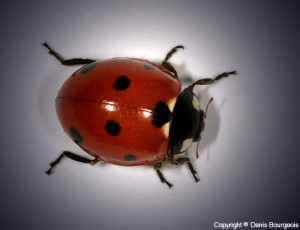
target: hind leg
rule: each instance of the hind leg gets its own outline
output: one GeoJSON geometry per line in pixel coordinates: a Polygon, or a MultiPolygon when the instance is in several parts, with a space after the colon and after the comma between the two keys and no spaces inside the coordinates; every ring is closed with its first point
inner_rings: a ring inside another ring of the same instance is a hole
{"type": "Polygon", "coordinates": [[[70,66],[73,65],[83,65],[92,63],[96,61],[97,60],[82,58],[78,58],[68,59],[66,60],[60,55],[55,51],[46,43],[46,42],[41,45],[45,46],[49,51],[49,54],[52,55],[61,62],[62,65],[70,66]]]}
{"type": "Polygon", "coordinates": [[[67,157],[73,160],[80,162],[89,164],[93,166],[94,165],[101,160],[96,158],[92,160],[91,160],[80,156],[68,151],[64,151],[54,162],[50,163],[50,168],[47,172],[46,170],[46,174],[51,175],[52,172],[54,167],[58,164],[59,164],[63,157],[67,157]]]}

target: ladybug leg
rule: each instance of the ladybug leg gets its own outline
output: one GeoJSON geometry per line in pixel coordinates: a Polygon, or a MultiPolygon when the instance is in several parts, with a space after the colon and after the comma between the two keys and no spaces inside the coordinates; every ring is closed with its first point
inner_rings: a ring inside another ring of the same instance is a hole
{"type": "Polygon", "coordinates": [[[160,170],[161,170],[165,163],[165,159],[160,162],[158,162],[154,164],[154,168],[156,171],[162,183],[166,183],[170,189],[173,185],[173,184],[170,183],[165,179],[160,170]]]}
{"type": "Polygon", "coordinates": [[[70,66],[73,65],[83,65],[92,63],[96,61],[96,60],[91,59],[79,58],[68,59],[66,60],[63,58],[55,51],[46,43],[46,42],[41,45],[45,46],[49,51],[49,54],[52,55],[61,62],[62,65],[70,66]]]}
{"type": "Polygon", "coordinates": [[[221,79],[227,77],[229,77],[229,75],[236,75],[237,73],[236,71],[233,71],[229,72],[225,72],[221,74],[219,74],[216,78],[212,79],[213,78],[207,78],[198,80],[190,85],[188,88],[191,90],[193,90],[193,87],[196,85],[207,85],[212,84],[221,79]]]}
{"type": "Polygon", "coordinates": [[[177,74],[176,70],[174,68],[170,62],[168,62],[168,61],[175,52],[177,52],[178,47],[179,48],[183,49],[185,48],[181,45],[175,47],[170,51],[169,51],[162,63],[162,66],[166,69],[173,73],[176,77],[178,77],[177,74]]]}
{"type": "Polygon", "coordinates": [[[98,162],[100,161],[100,160],[96,158],[92,160],[82,157],[68,151],[64,151],[54,162],[50,163],[50,168],[47,172],[46,170],[46,174],[50,175],[51,174],[54,167],[61,161],[63,157],[67,157],[73,160],[84,163],[87,163],[93,166],[94,165],[98,162]]]}
{"type": "Polygon", "coordinates": [[[170,159],[170,163],[176,165],[180,166],[184,164],[184,163],[188,163],[189,170],[190,170],[195,180],[195,182],[197,182],[201,180],[196,176],[197,172],[194,169],[191,163],[189,158],[187,157],[177,158],[173,157],[170,159]]]}

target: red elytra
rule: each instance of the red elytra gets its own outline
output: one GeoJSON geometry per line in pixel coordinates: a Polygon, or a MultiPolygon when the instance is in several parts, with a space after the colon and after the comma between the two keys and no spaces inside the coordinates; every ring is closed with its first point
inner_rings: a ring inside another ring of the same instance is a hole
{"type": "Polygon", "coordinates": [[[82,143],[78,143],[84,150],[94,157],[107,162],[119,165],[138,165],[151,164],[161,160],[167,155],[169,140],[169,122],[165,124],[160,128],[156,128],[151,124],[153,112],[157,102],[160,101],[166,102],[172,112],[181,88],[181,84],[177,77],[164,68],[144,60],[127,58],[115,58],[104,61],[95,62],[84,67],[78,70],[67,79],[58,93],[56,101],[56,111],[61,124],[65,132],[74,140],[74,134],[70,128],[73,127],[82,138],[82,143]],[[120,126],[120,130],[117,135],[109,135],[105,128],[108,121],[116,121],[120,126]],[[123,87],[121,82],[120,90],[115,85],[118,79],[127,79],[127,84],[123,87]]]}

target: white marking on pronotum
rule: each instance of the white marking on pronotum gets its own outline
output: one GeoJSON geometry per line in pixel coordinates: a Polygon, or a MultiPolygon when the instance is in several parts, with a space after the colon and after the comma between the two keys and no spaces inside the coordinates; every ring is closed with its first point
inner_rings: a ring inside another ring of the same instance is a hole
{"type": "Polygon", "coordinates": [[[193,99],[192,103],[194,108],[198,111],[200,111],[200,104],[198,98],[194,95],[193,94],[193,99]]]}
{"type": "Polygon", "coordinates": [[[187,139],[183,141],[183,145],[180,151],[180,152],[184,152],[185,151],[189,148],[190,148],[190,147],[192,144],[192,138],[188,138],[190,139],[187,139]]]}

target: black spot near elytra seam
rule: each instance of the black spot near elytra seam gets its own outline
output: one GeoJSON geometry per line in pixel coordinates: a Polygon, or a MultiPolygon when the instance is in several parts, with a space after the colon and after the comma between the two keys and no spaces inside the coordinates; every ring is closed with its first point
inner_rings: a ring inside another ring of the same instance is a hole
{"type": "Polygon", "coordinates": [[[168,106],[165,102],[161,101],[158,101],[153,111],[152,121],[152,125],[158,128],[162,127],[163,125],[171,120],[171,111],[170,111],[168,106]]]}
{"type": "Polygon", "coordinates": [[[70,130],[70,134],[72,139],[77,145],[82,146],[83,144],[83,139],[79,132],[72,126],[71,125],[69,132],[70,130]]]}
{"type": "Polygon", "coordinates": [[[90,71],[100,63],[98,62],[92,62],[94,63],[88,64],[81,69],[81,74],[84,74],[89,72],[90,71]]]}
{"type": "Polygon", "coordinates": [[[108,134],[112,136],[116,136],[120,133],[121,129],[121,127],[119,123],[113,120],[111,120],[107,121],[107,122],[104,128],[105,128],[108,134]]]}
{"type": "Polygon", "coordinates": [[[130,84],[130,81],[128,77],[124,76],[119,76],[121,77],[118,77],[113,85],[114,89],[119,90],[124,90],[128,88],[130,84]]]}
{"type": "Polygon", "coordinates": [[[124,159],[126,162],[135,161],[137,160],[136,156],[131,154],[127,154],[129,155],[124,156],[124,159]]]}

